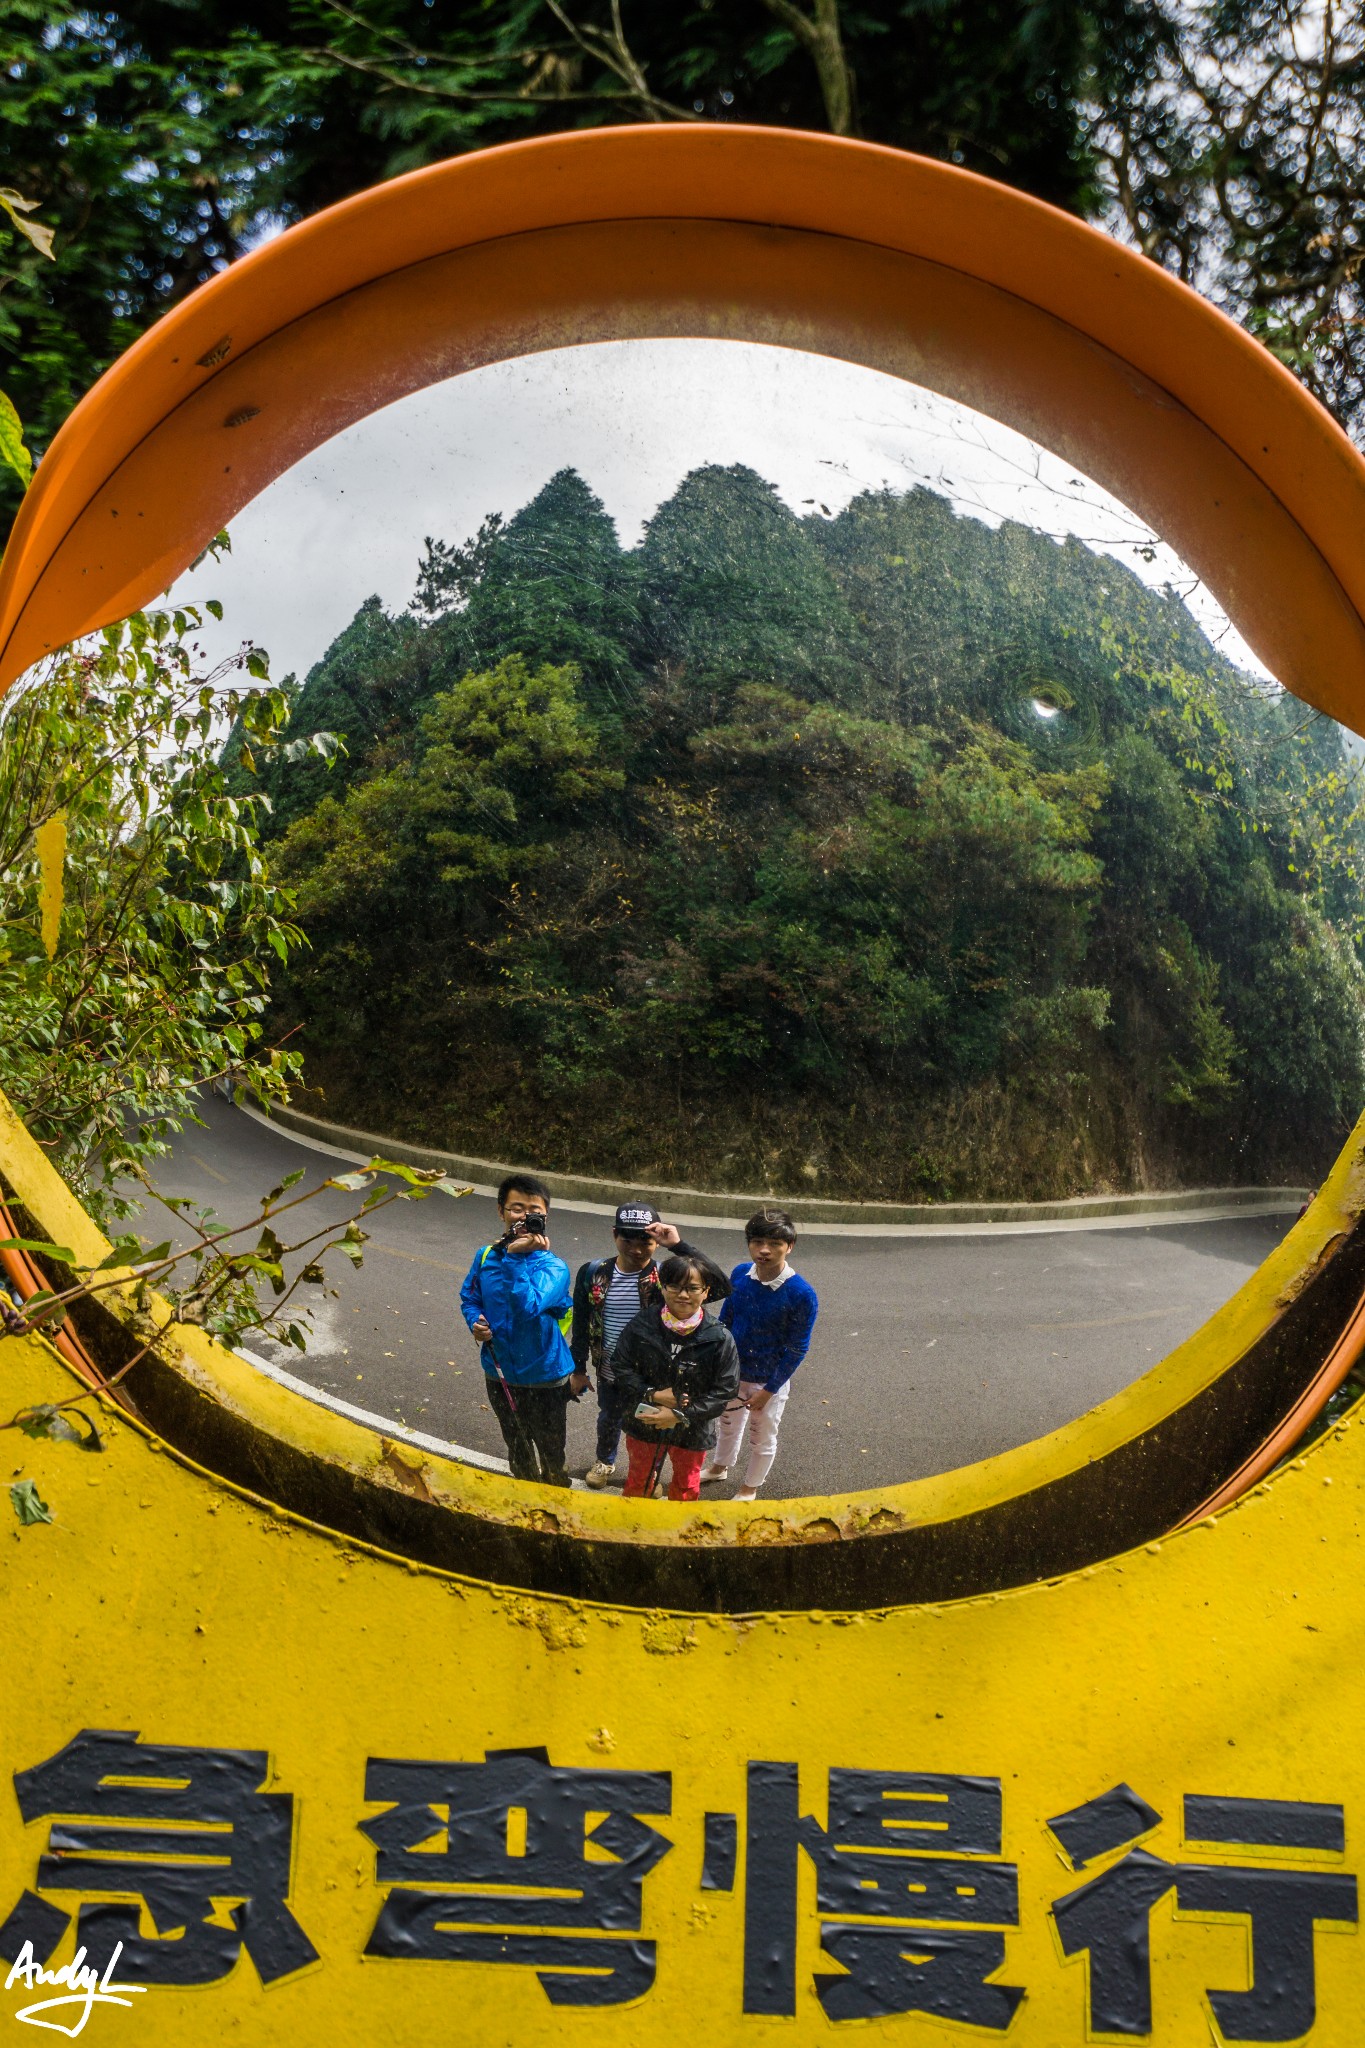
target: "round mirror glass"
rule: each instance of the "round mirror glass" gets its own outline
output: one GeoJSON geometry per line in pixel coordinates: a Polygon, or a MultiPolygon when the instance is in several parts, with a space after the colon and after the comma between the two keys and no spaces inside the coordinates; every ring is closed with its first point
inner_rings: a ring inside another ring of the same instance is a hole
{"type": "MultiPolygon", "coordinates": [[[[1361,850],[1357,742],[1280,690],[1163,538],[1077,470],[1007,427],[916,386],[821,356],[728,342],[642,341],[567,348],[474,371],[379,410],[279,478],[234,523],[231,556],[186,574],[175,596],[222,601],[206,660],[253,640],[294,693],[294,732],[335,732],[344,752],[270,767],[270,855],[309,941],[274,978],[272,1030],[304,1051],[302,1110],[326,1124],[453,1153],[481,1189],[512,1163],[572,1179],[553,1201],[553,1245],[571,1264],[612,1255],[612,1207],[638,1193],[727,1270],[748,1268],[743,1222],[764,1204],[796,1216],[791,1266],[817,1288],[821,1312],[764,1492],[795,1496],[889,1483],[960,1465],[1045,1433],[1131,1382],[1193,1331],[1264,1259],[1342,1143],[1364,1095],[1356,876],[1361,850]]],[[[487,1194],[386,1217],[364,1269],[319,1313],[307,1357],[269,1361],[365,1413],[497,1459],[504,1450],[455,1295],[471,1256],[498,1231],[487,1194]]],[[[216,1198],[310,1155],[219,1102],[178,1153],[186,1191],[216,1198]]],[[[570,1414],[570,1470],[593,1463],[595,1398],[570,1414]]]]}

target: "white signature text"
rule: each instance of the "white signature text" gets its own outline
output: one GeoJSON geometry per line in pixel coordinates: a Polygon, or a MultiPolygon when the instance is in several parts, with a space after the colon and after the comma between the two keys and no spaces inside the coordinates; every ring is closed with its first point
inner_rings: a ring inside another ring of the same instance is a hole
{"type": "Polygon", "coordinates": [[[30,2004],[13,2015],[18,2021],[58,2031],[73,2039],[83,2031],[94,2004],[130,2006],[131,1999],[119,1993],[143,1994],[146,1986],[113,1983],[113,1973],[124,1944],[117,1942],[101,1979],[97,1971],[85,1964],[86,1948],[79,1947],[72,1961],[50,1972],[36,1962],[31,1941],[25,1941],[4,1983],[7,1991],[20,1979],[30,1992],[35,1986],[68,1987],[63,1995],[30,2004]],[[73,2024],[40,2016],[71,2005],[83,2008],[73,2024]]]}

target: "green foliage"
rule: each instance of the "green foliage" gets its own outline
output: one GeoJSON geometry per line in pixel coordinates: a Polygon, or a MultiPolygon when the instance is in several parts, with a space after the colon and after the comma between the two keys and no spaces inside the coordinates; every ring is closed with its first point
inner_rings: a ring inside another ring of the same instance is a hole
{"type": "Polygon", "coordinates": [[[1365,1098],[1356,875],[1363,839],[1356,771],[1334,730],[1217,657],[1180,602],[1076,543],[960,517],[929,491],[865,493],[837,517],[795,518],[752,471],[708,468],[687,477],[632,552],[617,549],[592,494],[563,475],[528,510],[463,547],[430,541],[415,613],[389,620],[371,600],[306,682],[288,729],[301,740],[344,667],[353,714],[344,786],[303,808],[299,770],[281,767],[279,861],[312,942],[278,987],[280,1024],[300,1025],[309,1076],[347,1116],[444,1143],[568,1168],[884,1195],[1049,1194],[1162,1180],[1316,1176],[1365,1098]],[[612,620],[620,693],[590,687],[568,650],[582,648],[586,605],[572,567],[593,558],[622,603],[612,620]],[[553,534],[553,548],[504,549],[512,532],[553,534]],[[451,679],[450,663],[475,645],[485,663],[451,679]],[[435,603],[439,564],[458,565],[435,603]]]}
{"type": "MultiPolygon", "coordinates": [[[[677,10],[627,2],[618,40],[610,0],[483,0],[477,8],[430,8],[420,0],[386,0],[344,9],[325,0],[206,0],[192,8],[144,0],[97,12],[55,11],[40,0],[8,0],[0,26],[6,92],[0,103],[0,180],[36,203],[55,230],[61,268],[50,272],[35,248],[19,254],[0,297],[0,371],[41,452],[80,394],[165,309],[238,256],[266,227],[295,221],[376,182],[475,148],[562,130],[644,118],[718,118],[828,128],[830,101],[812,52],[761,0],[677,10]]],[[[1091,12],[1075,0],[1037,0],[1025,9],[992,1],[958,11],[886,0],[845,14],[841,55],[862,131],[871,138],[962,162],[1062,204],[1079,204],[1089,179],[1077,96],[1091,12]]]]}
{"type": "MultiPolygon", "coordinates": [[[[76,1266],[70,1250],[42,1240],[6,1240],[72,1272],[69,1282],[38,1290],[17,1311],[6,1302],[0,1340],[54,1333],[71,1309],[114,1291],[123,1297],[135,1348],[93,1391],[107,1402],[124,1379],[150,1354],[164,1354],[186,1328],[203,1329],[233,1347],[249,1335],[263,1336],[305,1352],[312,1322],[305,1289],[335,1299],[326,1266],[328,1255],[337,1251],[354,1267],[362,1266],[366,1219],[397,1201],[426,1200],[433,1192],[459,1198],[471,1192],[436,1169],[420,1170],[376,1156],[359,1170],[323,1179],[304,1192],[295,1192],[307,1169],[296,1169],[258,1200],[256,1217],[224,1227],[211,1208],[156,1190],[142,1167],[131,1167],[151,1200],[170,1212],[182,1241],[146,1248],[132,1232],[117,1235],[106,1258],[92,1268],[76,1266]],[[285,1239],[300,1223],[299,1211],[329,1191],[364,1195],[353,1214],[285,1239]]],[[[0,1425],[34,1439],[71,1443],[88,1453],[104,1450],[104,1439],[75,1394],[64,1401],[20,1408],[0,1425]]],[[[10,1488],[11,1503],[22,1525],[53,1521],[31,1480],[20,1480],[10,1488]]]]}
{"type": "Polygon", "coordinates": [[[394,911],[428,885],[505,884],[553,860],[555,827],[567,827],[580,809],[623,785],[620,771],[597,765],[593,737],[583,724],[574,669],[542,667],[533,673],[520,655],[510,655],[489,672],[467,676],[451,691],[437,694],[419,722],[417,753],[360,781],[341,801],[329,796],[289,831],[279,850],[280,872],[298,880],[304,917],[348,919],[383,906],[394,911]]]}
{"type": "Polygon", "coordinates": [[[24,442],[22,423],[12,401],[7,394],[0,392],[0,461],[18,478],[21,485],[26,488],[32,476],[32,456],[24,442]]]}
{"type": "MultiPolygon", "coordinates": [[[[605,717],[627,718],[638,706],[638,690],[630,651],[639,629],[636,562],[621,551],[613,522],[577,473],[567,469],[553,476],[532,501],[503,526],[486,520],[474,545],[476,568],[436,640],[447,676],[497,662],[508,648],[515,648],[532,666],[574,664],[590,711],[605,717]]],[[[419,571],[418,605],[434,601],[440,571],[430,550],[419,571]]]]}
{"type": "MultiPolygon", "coordinates": [[[[49,260],[54,260],[53,229],[33,217],[37,203],[11,188],[0,186],[0,212],[7,231],[49,260]]],[[[7,469],[17,481],[21,490],[26,489],[32,477],[33,458],[24,440],[23,423],[13,402],[6,392],[0,391],[0,478],[7,469]]],[[[12,279],[0,274],[0,290],[12,279]]]]}
{"type": "MultiPolygon", "coordinates": [[[[697,734],[691,754],[712,785],[724,832],[714,864],[688,860],[692,945],[678,919],[661,954],[632,951],[625,984],[651,1021],[650,1040],[681,1060],[720,1031],[714,1056],[741,1073],[773,1043],[784,1048],[786,1082],[844,1088],[855,1071],[904,1088],[947,1076],[961,1082],[995,1067],[1009,1048],[1042,1036],[1059,1051],[1077,1025],[1103,1016],[1090,990],[1056,1006],[1076,961],[1085,905],[1097,893],[1100,870],[1081,846],[1093,778],[1085,773],[1038,778],[1023,749],[989,730],[959,721],[952,731],[912,733],[758,686],[742,686],[729,724],[697,734]],[[690,1006],[677,1004],[679,971],[684,958],[704,965],[690,1006]],[[1012,909],[1022,891],[1033,899],[1027,924],[1012,909]],[[746,915],[734,922],[735,904],[747,896],[746,915]]],[[[662,891],[652,917],[667,925],[667,900],[662,891]]]]}
{"type": "MultiPolygon", "coordinates": [[[[155,1189],[145,1174],[139,1174],[152,1201],[169,1211],[185,1244],[168,1241],[148,1250],[131,1233],[116,1240],[108,1258],[55,1298],[61,1308],[125,1281],[130,1268],[137,1274],[134,1305],[147,1318],[151,1335],[116,1377],[122,1378],[145,1352],[165,1345],[179,1327],[198,1326],[231,1347],[257,1335],[305,1352],[312,1319],[308,1290],[335,1299],[325,1261],[338,1251],[352,1267],[360,1267],[369,1235],[362,1223],[396,1201],[423,1200],[437,1191],[457,1198],[471,1192],[437,1170],[415,1169],[376,1157],[359,1170],[322,1179],[310,1189],[296,1192],[307,1171],[297,1168],[259,1198],[257,1216],[225,1227],[212,1208],[155,1189]],[[298,1213],[329,1189],[365,1197],[353,1215],[285,1239],[301,1220],[298,1213]],[[149,1316],[153,1287],[170,1308],[164,1322],[149,1316]]],[[[27,1320],[43,1328],[47,1318],[27,1303],[27,1320]]]]}
{"type": "Polygon", "coordinates": [[[11,188],[0,188],[0,210],[7,218],[12,230],[35,249],[50,259],[55,260],[53,248],[54,231],[45,224],[31,217],[36,210],[37,202],[24,196],[11,188]]]}
{"type": "Polygon", "coordinates": [[[0,178],[35,205],[55,237],[56,267],[33,242],[6,256],[0,291],[0,375],[41,452],[63,418],[100,374],[163,310],[239,253],[262,208],[254,186],[275,156],[272,138],[262,132],[235,76],[202,45],[188,66],[175,53],[180,38],[170,21],[150,35],[101,12],[62,14],[39,0],[8,0],[0,20],[0,60],[6,79],[0,102],[0,178]]]}
{"type": "Polygon", "coordinates": [[[15,1422],[21,1433],[30,1438],[71,1443],[86,1451],[99,1452],[104,1448],[103,1440],[94,1422],[78,1408],[63,1409],[52,1403],[45,1403],[19,1412],[15,1422]]]}
{"type": "Polygon", "coordinates": [[[848,703],[858,696],[858,669],[849,647],[856,634],[852,618],[811,534],[755,472],[739,465],[726,469],[711,465],[692,472],[651,520],[639,552],[641,572],[648,587],[650,628],[645,652],[660,669],[683,672],[693,704],[707,691],[719,707],[737,681],[783,684],[810,696],[848,703]]]}
{"type": "Polygon", "coordinates": [[[103,1215],[125,1213],[112,1184],[123,1167],[165,1151],[167,1135],[192,1117],[196,1088],[226,1070],[264,1096],[282,1096],[298,1059],[262,1043],[270,965],[284,962],[299,936],[288,897],[271,875],[256,843],[265,797],[229,792],[219,758],[224,720],[236,720],[239,751],[264,760],[282,743],[289,703],[280,691],[197,674],[184,636],[198,625],[197,613],[141,614],[53,657],[9,695],[0,714],[0,1007],[7,1021],[0,1049],[0,1086],[63,1173],[103,1215]],[[52,958],[44,944],[44,829],[64,821],[64,872],[46,879],[60,915],[52,958]]]}
{"type": "Polygon", "coordinates": [[[1365,420],[1365,244],[1362,239],[1365,157],[1365,18],[1358,7],[1289,0],[1107,0],[1094,47],[1090,131],[1107,221],[1152,257],[1202,290],[1247,327],[1358,435],[1365,420]]]}
{"type": "MultiPolygon", "coordinates": [[[[310,740],[327,731],[344,733],[357,758],[366,758],[380,737],[402,729],[431,688],[429,648],[411,621],[389,619],[374,596],[366,601],[300,689],[290,677],[283,687],[289,700],[289,734],[310,740]]],[[[344,787],[354,766],[344,757],[335,764],[322,752],[299,764],[274,754],[251,770],[241,759],[239,735],[234,731],[222,758],[234,794],[262,790],[269,801],[261,822],[266,831],[279,833],[325,795],[344,787]]]]}
{"type": "MultiPolygon", "coordinates": [[[[0,274],[0,371],[41,454],[78,397],[164,311],[270,231],[390,177],[489,145],[629,120],[736,121],[848,133],[960,165],[1082,214],[1097,215],[1156,260],[1210,292],[1350,424],[1360,419],[1364,387],[1360,10],[1267,0],[985,0],[955,8],[930,0],[740,0],[665,8],[633,0],[496,0],[443,9],[418,0],[244,0],[129,0],[103,11],[54,10],[39,0],[8,0],[0,26],[6,92],[0,103],[0,209],[27,235],[35,205],[56,236],[57,270],[34,238],[0,274]]],[[[10,510],[23,474],[10,472],[10,510]]]]}
{"type": "Polygon", "coordinates": [[[21,1526],[28,1526],[53,1523],[54,1518],[51,1511],[38,1493],[36,1482],[30,1479],[21,1479],[10,1484],[9,1493],[12,1506],[21,1526]]]}

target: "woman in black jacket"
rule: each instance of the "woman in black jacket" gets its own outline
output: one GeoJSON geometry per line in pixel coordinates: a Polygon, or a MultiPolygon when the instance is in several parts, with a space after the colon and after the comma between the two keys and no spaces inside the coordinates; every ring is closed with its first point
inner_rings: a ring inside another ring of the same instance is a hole
{"type": "Polygon", "coordinates": [[[670,1256],[657,1267],[664,1304],[646,1308],[624,1327],[613,1354],[613,1371],[622,1396],[629,1463],[623,1494],[635,1498],[651,1492],[666,1453],[671,1467],[668,1498],[677,1501],[698,1499],[704,1454],[716,1443],[716,1419],[736,1395],[739,1381],[739,1356],[729,1329],[705,1316],[705,1301],[722,1277],[704,1256],[691,1254],[670,1256]]]}

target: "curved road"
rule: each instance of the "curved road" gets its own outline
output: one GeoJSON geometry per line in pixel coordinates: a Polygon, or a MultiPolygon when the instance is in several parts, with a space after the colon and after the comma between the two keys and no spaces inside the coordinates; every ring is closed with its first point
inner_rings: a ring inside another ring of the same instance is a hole
{"type": "MultiPolygon", "coordinates": [[[[1194,1222],[1162,1219],[1149,1226],[916,1236],[853,1236],[811,1226],[794,1257],[822,1298],[815,1342],[794,1386],[767,1495],[831,1493],[929,1475],[1002,1451],[1051,1431],[1137,1378],[1227,1299],[1288,1230],[1291,1215],[1194,1222]]],[[[340,1299],[323,1303],[307,1355],[253,1339],[251,1347],[271,1365],[372,1417],[500,1459],[504,1447],[485,1400],[477,1352],[458,1312],[457,1290],[475,1249],[497,1234],[496,1208],[486,1194],[393,1206],[378,1217],[359,1273],[333,1254],[340,1299]]],[[[207,1128],[187,1130],[158,1177],[163,1189],[213,1206],[224,1224],[247,1217],[263,1191],[298,1165],[307,1168],[301,1190],[344,1168],[336,1157],[211,1097],[203,1110],[207,1128]]],[[[553,1244],[570,1265],[611,1251],[610,1218],[559,1202],[552,1208],[553,1244]]],[[[739,1231],[713,1222],[684,1228],[684,1235],[729,1269],[744,1255],[739,1231]]],[[[581,1473],[592,1459],[593,1396],[570,1410],[570,1470],[581,1473]]],[[[343,1215],[342,1197],[328,1195],[303,1214],[343,1215]]],[[[165,1223],[147,1219],[146,1242],[166,1235],[165,1223]]]]}

